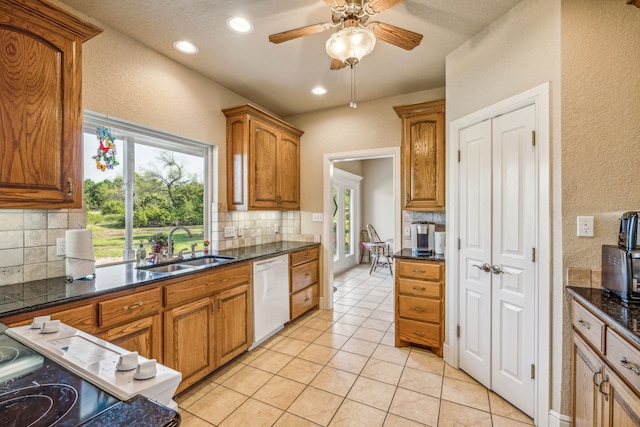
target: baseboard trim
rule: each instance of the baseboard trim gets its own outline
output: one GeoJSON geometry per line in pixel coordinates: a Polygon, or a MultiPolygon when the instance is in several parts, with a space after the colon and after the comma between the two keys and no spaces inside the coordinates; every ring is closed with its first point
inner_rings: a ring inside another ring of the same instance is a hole
{"type": "Polygon", "coordinates": [[[571,427],[572,423],[571,417],[566,415],[561,414],[553,410],[549,410],[548,425],[550,427],[571,427]]]}

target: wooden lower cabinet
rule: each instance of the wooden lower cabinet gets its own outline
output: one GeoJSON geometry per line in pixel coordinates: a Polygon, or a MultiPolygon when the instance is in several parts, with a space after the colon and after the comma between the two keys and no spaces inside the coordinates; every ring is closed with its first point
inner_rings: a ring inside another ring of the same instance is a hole
{"type": "Polygon", "coordinates": [[[581,338],[574,333],[573,358],[573,374],[572,388],[576,397],[573,401],[573,415],[574,419],[573,424],[574,427],[593,427],[601,425],[599,422],[601,411],[599,386],[603,378],[603,363],[599,358],[584,342],[581,338]]]}
{"type": "Polygon", "coordinates": [[[319,245],[315,247],[294,252],[289,255],[290,275],[290,320],[293,320],[313,308],[318,306],[319,302],[319,245]]]}
{"type": "Polygon", "coordinates": [[[182,381],[176,392],[182,391],[210,373],[214,364],[214,334],[213,297],[206,297],[166,311],[164,315],[164,364],[182,373],[182,381]]]}
{"type": "Polygon", "coordinates": [[[605,368],[605,374],[602,392],[604,398],[603,411],[603,421],[602,425],[608,427],[635,427],[640,426],[640,399],[636,393],[622,381],[620,377],[614,372],[605,368]]]}
{"type": "Polygon", "coordinates": [[[149,359],[155,359],[161,364],[163,360],[162,347],[162,322],[160,314],[156,314],[129,322],[123,325],[111,328],[105,332],[100,333],[97,336],[116,345],[131,351],[137,351],[140,355],[149,359]]]}
{"type": "Polygon", "coordinates": [[[251,288],[248,284],[236,287],[219,293],[214,296],[216,307],[216,311],[214,317],[215,339],[214,349],[215,355],[215,367],[219,367],[228,362],[243,352],[252,344],[253,336],[253,321],[251,288]]]}

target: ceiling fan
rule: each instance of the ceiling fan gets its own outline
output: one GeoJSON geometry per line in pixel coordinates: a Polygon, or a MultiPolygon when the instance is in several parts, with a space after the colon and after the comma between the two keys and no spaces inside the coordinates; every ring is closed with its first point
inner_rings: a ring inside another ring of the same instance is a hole
{"type": "Polygon", "coordinates": [[[270,35],[268,40],[276,44],[326,31],[340,26],[340,31],[334,34],[327,42],[327,52],[332,59],[330,69],[335,70],[341,69],[348,65],[352,67],[364,56],[372,51],[376,38],[383,41],[407,50],[411,50],[420,44],[423,35],[388,24],[375,21],[369,23],[369,18],[377,15],[383,11],[400,3],[405,0],[324,0],[332,12],[332,22],[315,24],[270,35]],[[351,50],[339,52],[345,41],[350,44],[351,50]],[[341,35],[344,40],[337,40],[341,35]],[[356,53],[355,48],[361,49],[356,53]],[[345,39],[349,37],[349,42],[345,39]]]}

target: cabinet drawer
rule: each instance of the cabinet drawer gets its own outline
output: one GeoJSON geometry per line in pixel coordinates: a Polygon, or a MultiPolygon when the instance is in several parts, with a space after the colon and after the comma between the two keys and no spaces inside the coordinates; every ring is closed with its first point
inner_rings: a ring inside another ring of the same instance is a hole
{"type": "Polygon", "coordinates": [[[443,264],[439,263],[416,262],[403,260],[396,263],[396,273],[399,278],[410,278],[422,280],[437,281],[441,281],[443,274],[443,264]]]}
{"type": "Polygon", "coordinates": [[[187,276],[184,279],[177,283],[165,286],[164,291],[164,297],[165,307],[173,306],[211,295],[216,292],[241,284],[251,282],[252,272],[252,265],[248,262],[239,266],[225,267],[219,267],[212,270],[198,274],[187,276]]]}
{"type": "Polygon", "coordinates": [[[614,367],[634,388],[637,394],[640,390],[640,351],[630,344],[613,330],[607,328],[606,333],[606,358],[610,365],[614,367]]]}
{"type": "Polygon", "coordinates": [[[442,294],[442,285],[438,282],[431,282],[420,280],[402,278],[397,281],[398,290],[399,294],[433,298],[441,298],[442,294]]]}
{"type": "Polygon", "coordinates": [[[290,254],[290,266],[294,266],[310,261],[319,259],[319,250],[318,246],[313,248],[293,253],[290,254]]]}
{"type": "Polygon", "coordinates": [[[398,296],[398,313],[399,317],[428,322],[440,322],[441,315],[440,310],[440,300],[407,296],[398,296]]]}
{"type": "Polygon", "coordinates": [[[318,282],[319,278],[319,264],[317,260],[310,262],[291,268],[291,292],[294,293],[314,283],[318,282]]]}
{"type": "Polygon", "coordinates": [[[291,320],[292,320],[299,316],[318,304],[318,283],[315,284],[295,293],[291,295],[291,320]]]}
{"type": "Polygon", "coordinates": [[[100,327],[104,327],[119,324],[151,314],[156,313],[162,307],[160,289],[150,289],[152,290],[143,291],[98,303],[98,309],[99,323],[100,327]]]}
{"type": "Polygon", "coordinates": [[[415,321],[416,320],[400,319],[398,321],[398,329],[399,337],[401,340],[433,347],[439,347],[441,344],[441,326],[437,324],[415,321]]]}
{"type": "Polygon", "coordinates": [[[603,353],[604,351],[604,323],[601,321],[585,308],[574,300],[572,300],[571,313],[572,322],[574,329],[578,331],[585,339],[599,351],[603,353]]]}

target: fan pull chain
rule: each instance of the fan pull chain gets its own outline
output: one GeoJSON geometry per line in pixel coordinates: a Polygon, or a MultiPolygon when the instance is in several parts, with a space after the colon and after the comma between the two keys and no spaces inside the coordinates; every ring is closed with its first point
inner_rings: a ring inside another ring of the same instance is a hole
{"type": "Polygon", "coordinates": [[[357,108],[356,97],[356,88],[355,69],[355,65],[351,63],[351,100],[349,106],[354,109],[357,108]]]}

